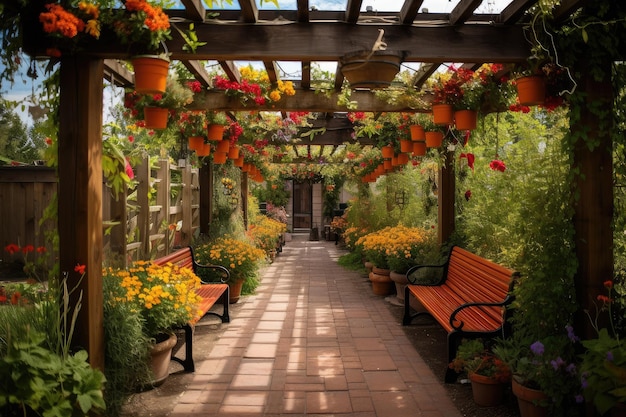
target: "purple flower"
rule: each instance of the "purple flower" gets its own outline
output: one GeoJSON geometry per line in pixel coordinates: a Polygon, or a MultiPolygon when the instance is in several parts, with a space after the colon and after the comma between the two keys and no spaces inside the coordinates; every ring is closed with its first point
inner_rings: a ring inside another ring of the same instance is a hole
{"type": "Polygon", "coordinates": [[[584,397],[580,394],[579,394],[575,396],[575,399],[576,403],[580,404],[583,403],[584,399],[584,397]]]}
{"type": "Polygon", "coordinates": [[[583,372],[581,376],[581,388],[584,389],[588,388],[588,382],[586,379],[586,378],[588,374],[587,372],[583,372]]]}
{"type": "Polygon", "coordinates": [[[543,354],[544,352],[544,345],[539,341],[535,341],[530,347],[531,351],[536,355],[539,356],[543,354]]]}
{"type": "Polygon", "coordinates": [[[554,360],[553,360],[550,362],[555,371],[557,370],[566,363],[565,362],[561,357],[558,357],[554,360]]]}
{"type": "Polygon", "coordinates": [[[575,375],[576,373],[576,366],[573,362],[566,367],[566,372],[570,374],[571,375],[575,375]]]}
{"type": "Polygon", "coordinates": [[[578,336],[575,335],[573,327],[571,325],[567,325],[566,327],[568,338],[573,342],[577,342],[580,340],[578,336]]]}
{"type": "Polygon", "coordinates": [[[611,351],[607,351],[606,358],[607,361],[612,362],[614,359],[613,353],[611,351]]]}

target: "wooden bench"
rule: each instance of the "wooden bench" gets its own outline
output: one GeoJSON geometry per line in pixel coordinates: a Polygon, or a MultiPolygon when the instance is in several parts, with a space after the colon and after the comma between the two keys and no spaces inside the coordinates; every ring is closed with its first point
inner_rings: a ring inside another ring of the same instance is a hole
{"type": "MultiPolygon", "coordinates": [[[[203,282],[196,292],[202,299],[199,309],[203,312],[203,316],[208,315],[213,315],[219,317],[224,324],[230,321],[229,312],[229,287],[227,282],[230,277],[230,273],[228,269],[219,265],[207,265],[199,264],[195,259],[192,247],[186,247],[170,254],[152,261],[154,264],[163,265],[170,263],[178,266],[182,268],[191,268],[197,275],[200,269],[212,269],[220,271],[223,276],[219,282],[203,282]],[[218,302],[223,306],[221,314],[216,312],[210,311],[213,307],[218,302]]],[[[172,359],[180,363],[186,372],[195,372],[195,367],[193,356],[193,330],[196,322],[192,322],[181,326],[185,333],[185,358],[183,359],[173,356],[172,359]]]]}
{"type": "MultiPolygon", "coordinates": [[[[455,246],[451,250],[446,262],[441,265],[420,265],[410,268],[406,274],[409,283],[405,290],[405,307],[403,325],[409,325],[417,316],[428,315],[435,319],[447,332],[448,364],[454,359],[462,338],[491,338],[499,335],[506,337],[510,331],[508,323],[509,309],[505,308],[514,300],[511,292],[518,273],[455,246]],[[419,277],[432,276],[434,272],[439,279],[436,283],[418,283],[419,277]],[[423,309],[413,313],[410,304],[410,297],[415,297],[423,309]]],[[[445,382],[455,382],[458,376],[454,370],[448,368],[445,375],[445,382]]]]}

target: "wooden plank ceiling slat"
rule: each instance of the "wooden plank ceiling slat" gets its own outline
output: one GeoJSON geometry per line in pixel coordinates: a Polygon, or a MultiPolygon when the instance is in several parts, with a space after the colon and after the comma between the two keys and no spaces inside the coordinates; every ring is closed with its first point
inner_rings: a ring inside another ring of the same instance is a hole
{"type": "Polygon", "coordinates": [[[310,15],[309,12],[309,1],[307,0],[297,0],[297,14],[296,21],[301,23],[305,23],[309,22],[310,15]]]}
{"type": "Polygon", "coordinates": [[[403,4],[400,13],[400,22],[403,24],[412,24],[416,17],[422,4],[423,4],[423,0],[406,0],[403,4]]]}
{"type": "Polygon", "coordinates": [[[254,0],[238,0],[240,5],[242,18],[245,23],[256,23],[259,19],[259,11],[254,0]]]}
{"type": "Polygon", "coordinates": [[[359,20],[361,6],[362,4],[362,0],[348,0],[347,4],[346,9],[345,21],[349,23],[355,23],[359,20]]]}

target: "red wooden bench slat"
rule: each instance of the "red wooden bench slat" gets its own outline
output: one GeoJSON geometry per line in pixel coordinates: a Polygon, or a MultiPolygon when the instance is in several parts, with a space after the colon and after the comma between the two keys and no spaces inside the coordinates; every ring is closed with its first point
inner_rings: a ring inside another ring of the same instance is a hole
{"type": "MultiPolygon", "coordinates": [[[[451,361],[456,354],[456,345],[459,335],[470,335],[475,338],[478,334],[493,335],[500,331],[504,325],[506,306],[477,306],[465,307],[456,313],[454,323],[450,322],[452,315],[459,307],[469,303],[503,303],[507,298],[514,274],[511,270],[458,247],[453,247],[448,259],[445,279],[438,285],[425,285],[409,284],[405,291],[405,312],[403,324],[408,326],[412,319],[426,313],[420,312],[411,315],[409,299],[411,295],[418,300],[428,314],[434,318],[445,330],[448,334],[448,353],[451,361]]],[[[446,373],[446,382],[452,382],[449,369],[446,373]]]]}

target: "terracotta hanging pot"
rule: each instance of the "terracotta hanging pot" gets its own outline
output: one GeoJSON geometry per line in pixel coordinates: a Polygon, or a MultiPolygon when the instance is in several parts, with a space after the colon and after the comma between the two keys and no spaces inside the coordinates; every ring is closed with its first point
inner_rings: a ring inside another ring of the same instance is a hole
{"type": "Polygon", "coordinates": [[[409,161],[409,157],[407,153],[402,153],[397,156],[398,165],[406,165],[409,161]]]}
{"type": "Polygon", "coordinates": [[[200,157],[205,157],[210,155],[211,148],[210,144],[206,143],[202,143],[195,151],[197,156],[200,157]]]}
{"type": "Polygon", "coordinates": [[[228,158],[232,160],[237,160],[239,157],[239,147],[235,146],[231,146],[228,152],[228,158]]]}
{"type": "Polygon", "coordinates": [[[157,56],[147,55],[145,56],[136,56],[131,60],[134,71],[134,77],[135,91],[140,94],[158,94],[166,92],[166,83],[169,65],[169,60],[157,56]]]}
{"type": "Polygon", "coordinates": [[[413,156],[424,156],[426,153],[426,142],[424,141],[418,141],[413,143],[413,156]]]}
{"type": "Polygon", "coordinates": [[[223,164],[226,162],[227,158],[227,153],[223,152],[215,152],[213,155],[213,162],[216,164],[223,164]]]}
{"type": "Polygon", "coordinates": [[[425,136],[426,138],[425,143],[427,147],[431,148],[435,147],[439,147],[442,145],[443,139],[443,133],[441,132],[435,131],[431,131],[429,132],[425,132],[425,136]]]}
{"type": "Polygon", "coordinates": [[[457,130],[475,130],[477,123],[477,112],[473,110],[459,110],[454,113],[455,126],[457,130]]]}
{"type": "Polygon", "coordinates": [[[392,158],[393,156],[394,150],[392,146],[388,145],[384,146],[383,146],[381,150],[382,152],[382,157],[385,158],[392,158]]]}
{"type": "Polygon", "coordinates": [[[243,156],[239,156],[234,162],[234,165],[241,168],[242,167],[244,166],[244,158],[243,156]]]}
{"type": "Polygon", "coordinates": [[[216,152],[228,153],[230,148],[230,144],[229,141],[223,140],[218,142],[216,148],[216,152]]]}
{"type": "Polygon", "coordinates": [[[519,101],[521,105],[529,106],[543,104],[545,100],[546,88],[545,77],[538,75],[532,76],[518,78],[515,83],[519,101]]]}
{"type": "Polygon", "coordinates": [[[410,127],[411,139],[414,141],[421,141],[425,140],[425,134],[423,126],[419,125],[411,125],[410,127]]]}
{"type": "Polygon", "coordinates": [[[442,125],[451,125],[454,121],[454,114],[452,105],[448,104],[434,104],[432,107],[433,121],[435,124],[442,125]]]}
{"type": "Polygon", "coordinates": [[[358,51],[346,54],[340,60],[340,69],[342,74],[348,81],[351,88],[376,89],[388,87],[391,83],[400,69],[400,65],[404,57],[404,52],[396,51],[383,50],[372,53],[371,51],[358,51]]]}
{"type": "Polygon", "coordinates": [[[167,125],[169,111],[167,108],[155,107],[144,107],[144,117],[145,127],[151,129],[166,129],[167,125]]]}
{"type": "Polygon", "coordinates": [[[392,169],[393,167],[391,159],[386,159],[383,163],[383,164],[385,171],[388,171],[392,169]]]}
{"type": "Polygon", "coordinates": [[[188,137],[188,146],[189,150],[194,150],[198,149],[198,147],[204,144],[204,137],[200,136],[192,136],[188,137]]]}
{"type": "Polygon", "coordinates": [[[217,141],[221,141],[223,138],[225,127],[224,125],[214,124],[209,124],[207,128],[207,136],[208,140],[217,141]]]}
{"type": "Polygon", "coordinates": [[[410,140],[400,140],[400,151],[404,153],[411,152],[412,152],[413,146],[413,142],[410,140]]]}

